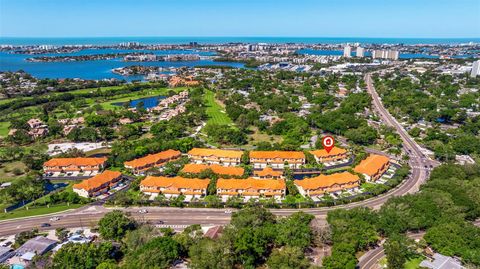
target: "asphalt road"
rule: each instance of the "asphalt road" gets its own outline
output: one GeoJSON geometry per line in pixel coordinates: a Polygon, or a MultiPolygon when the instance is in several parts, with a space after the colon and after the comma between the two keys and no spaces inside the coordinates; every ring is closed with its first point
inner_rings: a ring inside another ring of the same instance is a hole
{"type": "MultiPolygon", "coordinates": [[[[436,165],[436,163],[424,156],[419,147],[408,134],[388,112],[383,106],[379,98],[372,85],[370,76],[366,75],[365,79],[368,87],[368,91],[372,97],[373,101],[373,105],[378,114],[385,123],[394,127],[400,135],[403,141],[403,146],[407,151],[411,153],[410,165],[412,166],[412,173],[410,177],[394,189],[383,195],[359,202],[327,208],[302,209],[303,211],[314,215],[320,222],[324,221],[328,212],[334,209],[343,208],[347,209],[362,206],[369,207],[377,209],[389,199],[393,196],[398,196],[418,191],[419,187],[428,177],[428,170],[423,168],[426,165],[436,165]]],[[[40,230],[48,230],[60,227],[72,228],[81,227],[91,227],[107,212],[112,210],[99,205],[93,206],[91,205],[70,211],[46,216],[40,216],[23,219],[19,219],[0,221],[0,236],[9,235],[39,227],[43,223],[49,223],[51,227],[40,228],[40,230]],[[50,221],[51,216],[57,216],[61,219],[57,221],[50,221]]],[[[139,221],[151,221],[154,223],[160,220],[164,222],[164,225],[175,226],[195,224],[212,225],[219,225],[228,223],[230,219],[230,214],[225,213],[225,209],[191,208],[172,208],[148,207],[148,213],[144,214],[139,213],[139,208],[124,208],[123,210],[130,213],[133,217],[139,221]]],[[[293,209],[280,209],[276,210],[270,210],[277,215],[288,215],[299,210],[293,209]]]]}

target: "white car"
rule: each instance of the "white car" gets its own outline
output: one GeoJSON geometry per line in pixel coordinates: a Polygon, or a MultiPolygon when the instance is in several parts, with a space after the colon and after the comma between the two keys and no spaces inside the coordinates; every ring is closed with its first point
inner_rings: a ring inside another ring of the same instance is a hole
{"type": "Polygon", "coordinates": [[[232,212],[232,210],[228,210],[230,209],[226,210],[225,209],[225,214],[231,214],[232,212]]]}
{"type": "Polygon", "coordinates": [[[57,217],[54,217],[50,218],[50,221],[57,221],[61,218],[57,217]]]}
{"type": "Polygon", "coordinates": [[[143,214],[145,214],[149,212],[145,209],[142,209],[137,212],[143,214]]]}

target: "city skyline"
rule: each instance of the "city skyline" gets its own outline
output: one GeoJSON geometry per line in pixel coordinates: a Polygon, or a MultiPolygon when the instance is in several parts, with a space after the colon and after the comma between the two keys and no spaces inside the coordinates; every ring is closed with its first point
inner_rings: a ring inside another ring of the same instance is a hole
{"type": "Polygon", "coordinates": [[[429,0],[417,1],[388,1],[370,0],[359,3],[351,0],[333,1],[314,1],[308,0],[294,1],[243,1],[237,0],[225,2],[216,0],[200,1],[185,0],[177,1],[153,1],[149,0],[131,1],[67,1],[54,0],[38,1],[24,0],[16,1],[0,0],[0,36],[7,37],[116,37],[169,36],[228,37],[353,37],[420,38],[471,38],[480,37],[480,3],[474,0],[448,1],[444,0],[438,1],[429,0]]]}

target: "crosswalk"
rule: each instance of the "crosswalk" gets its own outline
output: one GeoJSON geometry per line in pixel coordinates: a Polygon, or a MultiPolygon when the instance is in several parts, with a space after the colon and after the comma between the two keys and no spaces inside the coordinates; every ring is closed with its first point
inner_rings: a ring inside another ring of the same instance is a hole
{"type": "Polygon", "coordinates": [[[157,228],[170,228],[175,229],[182,230],[188,227],[190,225],[174,225],[162,224],[158,224],[154,226],[157,228]]]}

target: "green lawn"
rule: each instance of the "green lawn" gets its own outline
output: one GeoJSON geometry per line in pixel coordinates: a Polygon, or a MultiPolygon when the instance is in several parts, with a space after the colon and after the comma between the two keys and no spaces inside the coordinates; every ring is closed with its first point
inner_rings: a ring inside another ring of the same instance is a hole
{"type": "Polygon", "coordinates": [[[419,257],[419,258],[412,259],[407,261],[404,266],[405,269],[416,269],[420,268],[420,264],[423,259],[424,258],[419,257]]]}
{"type": "Polygon", "coordinates": [[[19,161],[14,161],[16,162],[11,162],[3,163],[0,167],[0,183],[7,182],[11,182],[20,177],[23,177],[26,169],[27,168],[23,162],[19,161]],[[14,168],[19,170],[23,173],[15,175],[13,172],[14,168]]]}
{"type": "Polygon", "coordinates": [[[206,112],[209,118],[207,122],[207,124],[212,124],[229,125],[233,124],[232,120],[229,118],[224,109],[215,99],[215,95],[213,91],[206,90],[204,97],[207,107],[206,112]]]}
{"type": "Polygon", "coordinates": [[[10,124],[9,122],[0,122],[0,137],[6,137],[8,135],[10,124]]]}
{"type": "MultiPolygon", "coordinates": [[[[170,89],[166,88],[150,89],[144,90],[129,94],[125,97],[126,99],[118,97],[120,103],[122,101],[127,101],[130,99],[135,99],[150,96],[165,94],[170,90],[173,90],[177,92],[187,89],[184,87],[178,87],[180,88],[170,89]],[[147,92],[159,92],[148,95],[149,94],[144,95],[147,92]]],[[[86,89],[82,89],[65,92],[51,92],[40,96],[47,96],[65,94],[65,93],[78,94],[87,93],[97,91],[98,88],[88,88],[86,89]]],[[[16,100],[26,100],[34,98],[32,97],[16,97],[18,98],[0,99],[0,104],[7,103],[16,100]]],[[[113,91],[120,90],[125,87],[122,85],[118,86],[99,87],[101,91],[113,91]]],[[[106,109],[113,109],[115,106],[108,104],[112,102],[117,102],[117,100],[115,99],[107,102],[101,103],[102,107],[106,109]]],[[[87,99],[87,102],[93,103],[91,99],[87,99]]],[[[32,107],[37,107],[36,105],[32,107]]]]}
{"type": "Polygon", "coordinates": [[[3,220],[16,218],[33,216],[49,214],[55,213],[68,210],[71,209],[75,209],[80,207],[84,205],[78,204],[74,204],[69,206],[67,205],[55,205],[48,207],[44,207],[32,208],[28,210],[27,210],[23,208],[19,209],[6,213],[1,213],[0,216],[0,220],[3,220]]]}
{"type": "Polygon", "coordinates": [[[375,188],[376,184],[370,183],[363,183],[361,186],[361,188],[368,192],[369,191],[370,191],[375,188]]]}

